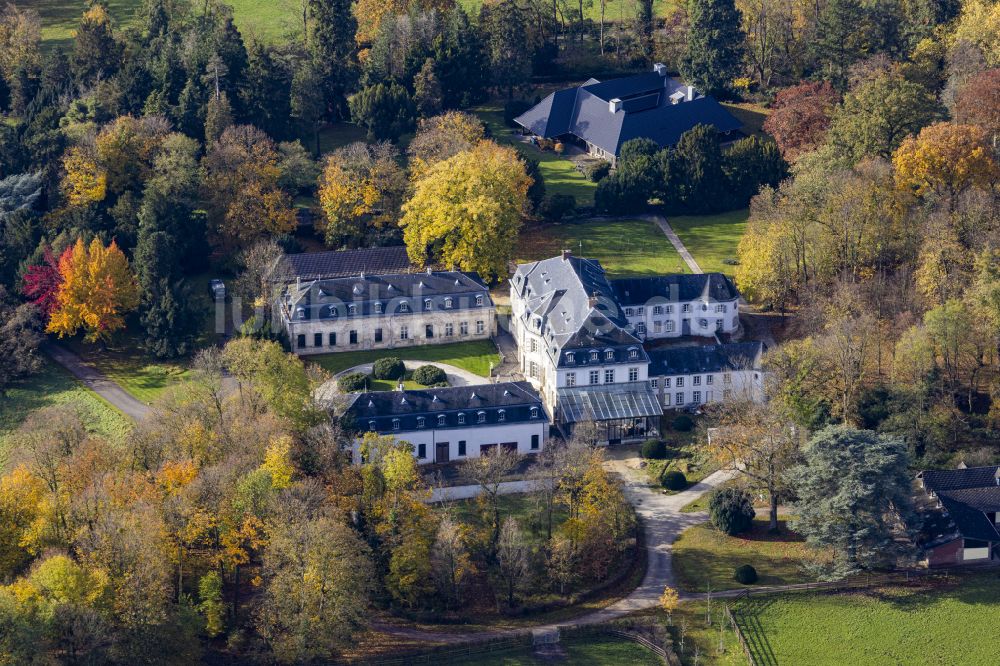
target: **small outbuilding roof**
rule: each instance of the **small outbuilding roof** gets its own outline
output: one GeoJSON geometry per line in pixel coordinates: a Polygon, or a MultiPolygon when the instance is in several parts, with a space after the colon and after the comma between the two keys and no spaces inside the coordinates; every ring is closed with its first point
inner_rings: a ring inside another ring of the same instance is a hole
{"type": "Polygon", "coordinates": [[[389,246],[336,251],[326,251],[285,255],[279,275],[281,280],[315,280],[371,274],[400,273],[410,271],[412,267],[405,246],[389,246]]]}

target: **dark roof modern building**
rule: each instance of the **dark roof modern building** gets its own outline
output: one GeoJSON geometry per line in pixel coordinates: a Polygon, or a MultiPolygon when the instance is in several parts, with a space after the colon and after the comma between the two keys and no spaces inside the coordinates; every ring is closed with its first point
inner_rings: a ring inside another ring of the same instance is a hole
{"type": "Polygon", "coordinates": [[[327,251],[286,255],[283,259],[283,265],[277,274],[279,281],[316,280],[370,274],[403,273],[412,269],[405,246],[390,246],[337,251],[327,251]]]}
{"type": "Polygon", "coordinates": [[[927,566],[941,566],[966,562],[1000,559],[1000,466],[981,467],[923,471],[917,475],[917,509],[923,520],[918,542],[925,554],[927,566]]]}
{"type": "Polygon", "coordinates": [[[702,273],[700,274],[675,274],[659,276],[615,279],[610,281],[617,300],[622,306],[631,305],[641,305],[657,299],[665,299],[670,302],[702,300],[708,302],[736,301],[739,297],[738,291],[729,277],[721,273],[702,273]]]}
{"type": "Polygon", "coordinates": [[[601,82],[593,78],[580,86],[556,91],[514,120],[532,134],[546,139],[569,138],[585,143],[591,155],[614,161],[623,143],[634,138],[649,138],[662,147],[675,145],[682,134],[699,124],[713,125],[722,135],[731,135],[741,129],[742,124],[712,97],[702,95],[693,88],[667,75],[665,65],[657,64],[652,72],[601,82]]]}

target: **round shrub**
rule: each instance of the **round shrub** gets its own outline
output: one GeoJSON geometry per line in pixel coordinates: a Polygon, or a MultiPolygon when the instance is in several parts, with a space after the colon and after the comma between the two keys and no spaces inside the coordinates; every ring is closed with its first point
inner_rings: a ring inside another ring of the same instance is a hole
{"type": "Polygon", "coordinates": [[[611,166],[609,162],[601,161],[587,165],[584,170],[584,174],[591,182],[598,182],[608,175],[610,172],[611,166]]]}
{"type": "Polygon", "coordinates": [[[354,392],[361,391],[365,389],[368,377],[365,373],[356,372],[341,376],[338,380],[338,386],[341,391],[346,392],[354,392]]]}
{"type": "Polygon", "coordinates": [[[681,432],[688,432],[692,430],[694,426],[694,422],[692,418],[685,414],[680,414],[673,419],[671,426],[674,431],[681,432]]]}
{"type": "Polygon", "coordinates": [[[538,212],[544,217],[550,220],[555,221],[560,220],[575,209],[576,205],[575,197],[568,195],[558,194],[554,194],[543,199],[538,212]]]}
{"type": "Polygon", "coordinates": [[[405,371],[405,365],[398,357],[384,357],[376,360],[373,365],[373,375],[376,379],[387,380],[398,380],[404,377],[405,371]]]}
{"type": "Polygon", "coordinates": [[[752,584],[758,581],[758,575],[754,567],[748,564],[737,567],[734,573],[734,579],[741,584],[752,584]]]}
{"type": "Polygon", "coordinates": [[[412,380],[424,386],[429,386],[448,382],[445,371],[438,367],[433,365],[424,365],[419,367],[412,373],[412,380]]]}
{"type": "Polygon", "coordinates": [[[644,441],[641,447],[641,456],[646,459],[661,460],[666,457],[666,445],[662,440],[654,439],[651,439],[644,441]]]}
{"type": "Polygon", "coordinates": [[[709,508],[712,523],[719,530],[731,536],[748,531],[752,526],[755,511],[750,493],[743,489],[728,487],[715,490],[710,497],[709,508]]]}
{"type": "Polygon", "coordinates": [[[662,486],[668,490],[677,491],[685,489],[688,484],[686,477],[682,472],[676,470],[672,470],[665,473],[662,477],[662,486]]]}

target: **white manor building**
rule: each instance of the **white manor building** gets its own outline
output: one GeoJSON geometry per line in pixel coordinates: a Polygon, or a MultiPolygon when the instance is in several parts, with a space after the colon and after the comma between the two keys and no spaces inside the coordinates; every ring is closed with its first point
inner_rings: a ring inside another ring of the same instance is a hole
{"type": "Polygon", "coordinates": [[[754,399],[760,398],[760,358],[763,348],[760,342],[648,349],[642,343],[647,340],[693,336],[718,341],[718,333],[732,334],[739,330],[738,293],[731,281],[723,274],[677,275],[609,280],[599,261],[576,257],[566,250],[560,257],[519,265],[511,281],[512,333],[518,345],[519,366],[527,379],[538,390],[556,425],[568,436],[577,422],[595,422],[608,442],[642,439],[657,434],[663,409],[687,408],[750,392],[754,399]]]}
{"type": "Polygon", "coordinates": [[[511,448],[521,454],[536,454],[544,447],[549,424],[543,405],[534,389],[526,381],[471,386],[400,391],[358,393],[342,418],[342,423],[357,434],[352,455],[355,462],[360,462],[359,444],[365,432],[392,435],[396,440],[410,443],[419,464],[443,463],[477,457],[496,447],[511,448]]]}
{"type": "Polygon", "coordinates": [[[287,285],[279,302],[280,316],[294,353],[301,355],[439,344],[492,338],[496,331],[495,308],[486,286],[476,274],[456,271],[428,272],[358,275],[305,281],[298,277],[287,285]]]}

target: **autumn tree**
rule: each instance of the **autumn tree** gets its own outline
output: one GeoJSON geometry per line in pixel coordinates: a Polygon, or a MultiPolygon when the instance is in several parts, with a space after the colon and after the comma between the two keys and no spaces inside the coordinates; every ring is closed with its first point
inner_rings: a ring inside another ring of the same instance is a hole
{"type": "Polygon", "coordinates": [[[425,176],[415,182],[413,197],[403,205],[403,216],[400,222],[411,261],[420,266],[432,261],[455,266],[462,270],[477,271],[488,278],[505,275],[522,220],[531,181],[515,150],[483,141],[471,150],[460,153],[431,167],[425,176]]]}
{"type": "Polygon", "coordinates": [[[116,73],[120,65],[121,48],[112,32],[111,18],[105,5],[101,3],[95,3],[83,14],[75,35],[72,62],[74,77],[80,85],[90,85],[99,77],[110,77],[116,73]]]}
{"type": "Polygon", "coordinates": [[[104,246],[96,237],[88,247],[79,239],[74,247],[63,254],[59,261],[59,269],[62,279],[56,298],[57,306],[51,316],[46,330],[61,336],[72,335],[82,328],[85,334],[84,339],[90,342],[107,338],[125,325],[124,316],[139,305],[139,288],[135,277],[126,258],[114,241],[108,246],[104,246]]]}
{"type": "Polygon", "coordinates": [[[499,446],[495,446],[477,457],[470,458],[461,465],[465,475],[476,482],[482,491],[477,498],[487,518],[487,523],[490,529],[490,542],[491,551],[495,551],[502,524],[500,486],[506,476],[512,472],[520,461],[520,457],[516,450],[499,446]]]}
{"type": "Polygon", "coordinates": [[[453,607],[461,605],[463,593],[475,571],[475,567],[470,556],[466,543],[465,527],[446,516],[440,521],[430,553],[431,569],[438,594],[444,601],[446,606],[453,607]]]}
{"type": "Polygon", "coordinates": [[[366,144],[358,142],[336,150],[327,159],[320,182],[318,196],[326,218],[321,226],[327,245],[332,247],[349,246],[365,246],[392,238],[398,231],[399,211],[406,186],[406,178],[398,162],[398,150],[389,143],[366,144]]]}
{"type": "Polygon", "coordinates": [[[804,152],[813,150],[823,143],[830,123],[830,117],[839,99],[839,95],[828,82],[805,82],[780,90],[776,95],[771,112],[764,122],[764,130],[773,137],[785,158],[791,162],[804,152]]]}
{"type": "Polygon", "coordinates": [[[4,394],[7,388],[13,381],[38,371],[41,366],[39,348],[43,340],[44,324],[38,307],[33,304],[18,303],[8,295],[4,287],[0,284],[0,395],[4,394]]]}
{"type": "Polygon", "coordinates": [[[485,129],[482,122],[472,114],[459,111],[448,111],[443,114],[420,120],[416,134],[407,148],[411,177],[418,180],[433,165],[472,148],[485,138],[485,129]]]}
{"type": "Polygon", "coordinates": [[[734,80],[742,73],[745,39],[741,14],[733,0],[695,0],[689,4],[690,32],[688,36],[687,50],[681,63],[681,73],[685,79],[706,95],[725,96],[732,92],[734,80]]]}
{"type": "Polygon", "coordinates": [[[295,228],[296,220],[289,195],[279,187],[279,156],[274,142],[262,132],[251,126],[242,125],[227,128],[217,142],[212,144],[203,160],[204,176],[203,191],[208,203],[209,221],[220,243],[230,247],[245,245],[263,235],[287,233],[295,228]]]}
{"type": "Polygon", "coordinates": [[[954,108],[955,122],[979,126],[986,132],[989,142],[996,151],[1000,137],[1000,69],[992,69],[980,73],[968,81],[959,91],[956,97],[954,108]]]}
{"type": "Polygon", "coordinates": [[[994,184],[1000,175],[994,152],[988,142],[985,131],[976,126],[939,123],[922,129],[919,135],[907,137],[893,155],[897,184],[918,196],[936,195],[952,198],[968,187],[988,187],[994,184]]]}
{"type": "Polygon", "coordinates": [[[499,531],[496,548],[496,554],[497,568],[507,606],[513,607],[516,596],[526,583],[530,571],[529,560],[529,547],[518,523],[513,517],[507,517],[499,531]]]}

